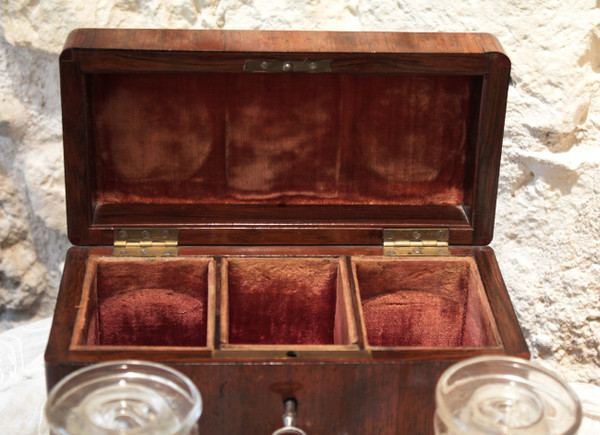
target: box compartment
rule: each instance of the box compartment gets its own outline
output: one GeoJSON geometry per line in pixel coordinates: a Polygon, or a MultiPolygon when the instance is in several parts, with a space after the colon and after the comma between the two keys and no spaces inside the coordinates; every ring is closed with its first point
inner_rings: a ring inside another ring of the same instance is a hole
{"type": "Polygon", "coordinates": [[[474,259],[470,257],[418,258],[352,257],[353,272],[359,290],[360,304],[369,347],[488,347],[501,346],[501,342],[474,259]]]}
{"type": "Polygon", "coordinates": [[[138,259],[107,257],[91,257],[87,263],[81,300],[71,348],[115,346],[168,346],[213,347],[214,337],[214,313],[215,269],[214,260],[207,258],[142,258],[138,259]]]}
{"type": "MultiPolygon", "coordinates": [[[[350,295],[346,266],[343,259],[335,257],[309,258],[303,257],[248,257],[240,258],[230,257],[221,260],[221,347],[222,351],[273,351],[287,357],[308,356],[302,351],[309,351],[311,356],[315,356],[314,351],[358,350],[356,328],[350,295]]],[[[268,357],[274,356],[267,352],[261,356],[268,357]]]]}

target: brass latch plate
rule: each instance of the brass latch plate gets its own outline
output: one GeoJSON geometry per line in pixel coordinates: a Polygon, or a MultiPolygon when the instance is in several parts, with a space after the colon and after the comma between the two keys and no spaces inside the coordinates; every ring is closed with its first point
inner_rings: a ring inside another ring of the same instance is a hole
{"type": "Polygon", "coordinates": [[[391,256],[449,256],[449,230],[441,228],[429,228],[425,229],[413,228],[404,228],[402,229],[384,229],[383,234],[384,255],[391,256]]]}
{"type": "Polygon", "coordinates": [[[125,228],[114,230],[114,243],[113,256],[146,257],[164,257],[177,256],[178,252],[178,230],[170,228],[125,228]]]}
{"type": "Polygon", "coordinates": [[[328,59],[313,59],[291,60],[269,59],[250,59],[245,62],[244,67],[244,72],[264,72],[287,73],[295,72],[308,73],[316,73],[331,72],[331,64],[332,60],[328,59]]]}

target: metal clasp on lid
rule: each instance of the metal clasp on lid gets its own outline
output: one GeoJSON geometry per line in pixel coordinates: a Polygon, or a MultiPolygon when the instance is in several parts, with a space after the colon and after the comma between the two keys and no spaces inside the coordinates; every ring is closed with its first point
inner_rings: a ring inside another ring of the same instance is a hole
{"type": "Polygon", "coordinates": [[[178,252],[178,229],[168,228],[127,228],[123,229],[114,229],[114,244],[113,255],[118,256],[141,257],[164,257],[177,256],[178,252]]]}
{"type": "Polygon", "coordinates": [[[293,72],[312,73],[316,73],[331,72],[332,59],[313,59],[291,60],[269,59],[248,59],[244,65],[244,72],[262,72],[289,73],[293,72]]]}
{"type": "Polygon", "coordinates": [[[403,229],[384,229],[383,234],[384,255],[391,256],[449,256],[449,229],[431,228],[423,229],[415,228],[403,229]]]}

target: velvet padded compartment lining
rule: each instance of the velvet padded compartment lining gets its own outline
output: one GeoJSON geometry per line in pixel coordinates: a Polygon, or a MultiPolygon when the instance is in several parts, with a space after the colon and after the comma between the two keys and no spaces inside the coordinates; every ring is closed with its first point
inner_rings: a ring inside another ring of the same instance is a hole
{"type": "Polygon", "coordinates": [[[90,281],[90,307],[86,316],[89,320],[85,345],[142,346],[196,346],[203,347],[207,345],[208,304],[209,292],[209,263],[213,260],[204,258],[144,259],[104,258],[89,260],[88,268],[96,269],[90,281]]]}
{"type": "Polygon", "coordinates": [[[500,343],[480,277],[474,259],[467,257],[428,258],[410,259],[362,258],[354,257],[352,262],[359,289],[368,342],[370,346],[393,347],[397,346],[456,347],[496,346],[500,343]]]}
{"type": "Polygon", "coordinates": [[[344,344],[349,343],[340,343],[348,334],[335,329],[342,328],[345,323],[339,316],[344,316],[339,299],[343,297],[339,280],[339,259],[333,258],[228,258],[227,276],[228,286],[228,344],[272,345],[277,344],[311,345],[344,344]]]}

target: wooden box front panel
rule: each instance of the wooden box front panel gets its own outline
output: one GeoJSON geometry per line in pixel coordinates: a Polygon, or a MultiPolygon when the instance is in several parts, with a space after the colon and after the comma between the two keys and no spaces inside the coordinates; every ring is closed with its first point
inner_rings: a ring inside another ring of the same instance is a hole
{"type": "MultiPolygon", "coordinates": [[[[299,403],[297,425],[309,434],[386,434],[433,434],[434,390],[438,378],[454,361],[419,360],[415,361],[357,362],[246,362],[242,363],[166,362],[169,366],[185,374],[199,387],[203,401],[203,411],[199,423],[200,433],[217,434],[221,433],[262,435],[271,433],[281,427],[285,399],[295,397],[299,403]]],[[[47,366],[47,374],[61,379],[82,365],[65,363],[53,367],[47,366]]]]}

